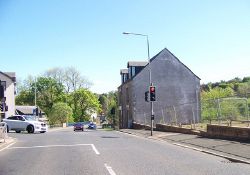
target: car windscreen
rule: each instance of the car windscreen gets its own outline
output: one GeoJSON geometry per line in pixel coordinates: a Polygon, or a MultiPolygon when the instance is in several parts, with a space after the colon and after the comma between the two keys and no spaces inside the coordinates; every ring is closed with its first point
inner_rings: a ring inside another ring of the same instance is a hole
{"type": "Polygon", "coordinates": [[[33,116],[24,116],[25,119],[29,121],[35,121],[37,119],[33,116]]]}
{"type": "Polygon", "coordinates": [[[77,123],[73,126],[83,126],[83,124],[81,123],[77,123]]]}

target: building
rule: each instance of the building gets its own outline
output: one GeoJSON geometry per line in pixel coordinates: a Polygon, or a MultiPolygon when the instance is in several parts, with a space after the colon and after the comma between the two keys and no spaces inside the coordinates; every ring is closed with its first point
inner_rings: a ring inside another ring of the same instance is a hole
{"type": "Polygon", "coordinates": [[[134,121],[141,124],[150,125],[151,119],[151,110],[150,103],[145,100],[145,92],[149,90],[149,67],[151,70],[152,83],[156,88],[156,100],[154,103],[154,111],[155,123],[178,124],[185,124],[193,122],[200,122],[200,78],[197,76],[166,48],[150,59],[150,64],[147,62],[128,62],[127,69],[123,69],[120,71],[121,79],[121,84],[118,88],[119,110],[120,128],[131,128],[134,121]]]}
{"type": "Polygon", "coordinates": [[[15,114],[18,115],[31,115],[36,116],[36,118],[37,120],[47,122],[48,120],[46,115],[45,112],[42,111],[41,108],[40,108],[37,106],[15,106],[15,114]]]}
{"type": "Polygon", "coordinates": [[[1,72],[0,70],[0,80],[3,92],[3,98],[0,99],[1,101],[2,110],[1,111],[1,119],[15,114],[15,91],[16,81],[16,77],[14,72],[1,72]]]}

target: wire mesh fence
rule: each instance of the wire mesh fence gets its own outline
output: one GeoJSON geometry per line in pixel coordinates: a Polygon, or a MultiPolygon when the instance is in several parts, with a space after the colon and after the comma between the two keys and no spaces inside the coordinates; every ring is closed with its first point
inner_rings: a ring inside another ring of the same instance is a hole
{"type": "Polygon", "coordinates": [[[246,98],[221,98],[219,99],[215,99],[203,100],[202,103],[201,112],[202,110],[201,116],[203,123],[208,123],[213,124],[215,123],[220,125],[237,126],[249,126],[249,114],[248,99],[246,98]]]}
{"type": "MultiPolygon", "coordinates": [[[[186,104],[173,105],[164,107],[154,111],[153,116],[154,114],[154,124],[158,123],[162,124],[173,125],[179,125],[196,123],[200,121],[199,117],[200,111],[199,107],[198,107],[197,103],[184,103],[186,104]]],[[[134,111],[134,121],[138,123],[146,125],[150,125],[151,123],[151,112],[138,112],[134,111]]]]}
{"type": "MultiPolygon", "coordinates": [[[[201,105],[196,103],[188,103],[176,105],[167,106],[160,109],[154,111],[154,124],[158,123],[162,124],[171,125],[190,128],[192,129],[205,130],[206,128],[206,124],[215,124],[232,126],[236,126],[249,127],[249,114],[248,99],[244,98],[222,98],[218,99],[214,99],[202,100],[201,105]]],[[[140,112],[134,111],[134,122],[146,125],[151,125],[151,112],[140,112]]]]}

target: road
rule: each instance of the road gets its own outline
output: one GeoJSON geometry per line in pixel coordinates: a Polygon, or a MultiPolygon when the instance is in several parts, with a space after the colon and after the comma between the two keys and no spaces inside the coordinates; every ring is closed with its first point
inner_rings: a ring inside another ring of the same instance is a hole
{"type": "Polygon", "coordinates": [[[249,174],[250,170],[250,165],[241,163],[233,163],[225,159],[193,150],[176,146],[166,142],[137,137],[115,131],[94,130],[90,130],[82,132],[73,132],[73,128],[67,128],[62,130],[52,131],[44,134],[10,133],[9,136],[17,138],[16,142],[8,148],[0,152],[0,175],[93,175],[163,175],[167,174],[172,175],[219,175],[240,175],[249,174]]]}

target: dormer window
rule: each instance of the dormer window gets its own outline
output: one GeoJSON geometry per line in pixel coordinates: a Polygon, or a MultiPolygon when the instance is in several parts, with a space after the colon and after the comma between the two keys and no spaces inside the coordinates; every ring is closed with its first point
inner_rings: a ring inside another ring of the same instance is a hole
{"type": "Polygon", "coordinates": [[[135,67],[133,65],[131,68],[131,77],[134,77],[135,75],[135,67]]]}
{"type": "Polygon", "coordinates": [[[135,76],[146,66],[148,62],[133,61],[129,61],[127,64],[129,79],[133,78],[135,76]]]}
{"type": "Polygon", "coordinates": [[[121,82],[122,84],[126,82],[128,79],[128,69],[121,69],[120,72],[121,78],[121,82]]]}

